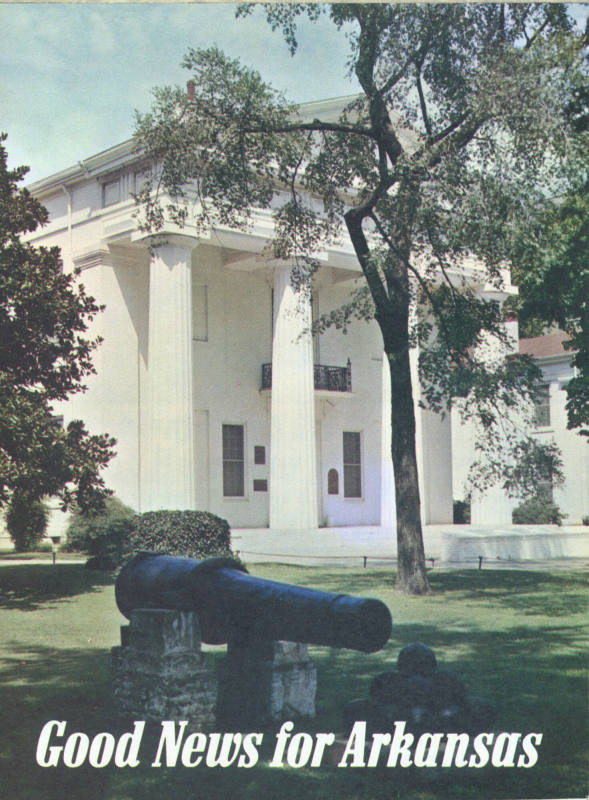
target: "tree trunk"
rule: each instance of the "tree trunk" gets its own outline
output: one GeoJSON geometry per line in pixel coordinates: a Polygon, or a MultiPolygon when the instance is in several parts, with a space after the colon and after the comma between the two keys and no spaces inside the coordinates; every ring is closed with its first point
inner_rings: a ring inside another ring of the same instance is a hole
{"type": "MultiPolygon", "coordinates": [[[[370,252],[362,227],[363,218],[370,215],[364,207],[357,207],[346,212],[345,219],[353,246],[364,273],[375,304],[375,318],[380,327],[391,374],[391,404],[392,436],[391,449],[395,480],[398,561],[397,588],[404,593],[415,594],[429,593],[430,589],[426,574],[421,519],[415,439],[415,420],[409,354],[409,316],[410,294],[406,263],[391,252],[386,270],[390,294],[386,294],[384,285],[370,260],[370,252]]],[[[412,249],[406,233],[409,229],[415,194],[410,184],[406,189],[403,203],[399,198],[400,219],[405,220],[405,228],[399,233],[397,250],[408,255],[412,249]]]]}
{"type": "Polygon", "coordinates": [[[414,594],[430,593],[426,572],[421,520],[415,436],[415,416],[412,391],[408,343],[402,352],[390,352],[385,340],[385,351],[389,365],[391,377],[391,406],[392,434],[391,449],[395,480],[398,560],[397,589],[405,593],[414,594]]]}

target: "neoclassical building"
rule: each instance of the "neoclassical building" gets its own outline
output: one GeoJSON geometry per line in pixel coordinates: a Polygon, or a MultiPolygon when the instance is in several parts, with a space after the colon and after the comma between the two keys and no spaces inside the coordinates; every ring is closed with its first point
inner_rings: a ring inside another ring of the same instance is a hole
{"type": "MultiPolygon", "coordinates": [[[[346,243],[324,250],[311,296],[292,290],[289,264],[269,260],[263,251],[273,229],[270,214],[257,211],[252,229],[246,233],[219,226],[200,236],[188,225],[181,230],[170,224],[156,240],[137,231],[132,194],[140,185],[142,169],[130,141],[101,153],[29,187],[48,209],[51,221],[31,237],[35,244],[60,246],[66,271],[79,266],[86,290],[106,306],[91,328],[104,339],[95,357],[96,374],[88,382],[88,391],[71,399],[59,412],[67,419],[83,418],[91,432],[107,432],[117,438],[117,455],[106,470],[106,481],[119,498],[137,510],[194,508],[208,510],[227,519],[233,527],[293,529],[351,525],[394,526],[395,515],[390,443],[388,370],[383,368],[382,340],[376,323],[357,322],[346,336],[333,329],[316,338],[309,331],[312,319],[339,306],[363,275],[352,250],[346,243]]],[[[452,523],[452,421],[417,408],[417,444],[424,523],[452,523]]],[[[341,107],[341,100],[310,104],[309,114],[327,119],[341,107]]],[[[480,498],[480,515],[492,524],[497,502],[480,498]]]]}

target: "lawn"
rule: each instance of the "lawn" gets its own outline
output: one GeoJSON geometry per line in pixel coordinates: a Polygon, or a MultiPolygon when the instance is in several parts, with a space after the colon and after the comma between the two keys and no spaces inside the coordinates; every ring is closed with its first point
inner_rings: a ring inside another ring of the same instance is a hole
{"type": "MultiPolygon", "coordinates": [[[[494,768],[453,770],[339,769],[325,765],[318,769],[273,769],[262,763],[251,769],[151,768],[148,759],[135,769],[39,768],[35,761],[35,750],[41,726],[49,719],[67,720],[67,732],[124,731],[112,716],[110,705],[109,651],[119,638],[120,615],[114,601],[113,580],[108,574],[88,571],[78,564],[43,565],[33,564],[0,566],[0,646],[2,738],[0,795],[11,800],[166,800],[178,797],[300,800],[338,797],[344,800],[496,800],[520,798],[574,798],[587,796],[587,578],[578,573],[475,570],[430,573],[433,596],[409,599],[395,593],[388,570],[307,568],[266,565],[252,566],[253,574],[333,591],[379,597],[390,606],[394,621],[393,636],[384,651],[369,655],[325,648],[311,649],[318,668],[318,717],[297,730],[338,731],[342,702],[366,695],[371,676],[394,665],[398,651],[410,641],[422,641],[434,649],[441,667],[454,670],[464,678],[469,694],[488,698],[498,707],[497,731],[543,732],[538,763],[531,769],[494,768]]],[[[157,737],[155,727],[144,738],[157,737]]]]}

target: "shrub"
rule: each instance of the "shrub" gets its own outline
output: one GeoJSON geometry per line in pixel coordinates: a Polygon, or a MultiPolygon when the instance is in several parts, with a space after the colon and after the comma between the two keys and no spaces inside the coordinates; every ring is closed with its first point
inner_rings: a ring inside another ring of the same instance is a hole
{"type": "Polygon", "coordinates": [[[34,549],[44,536],[48,521],[48,511],[46,507],[41,501],[32,499],[25,494],[15,492],[10,499],[6,515],[6,527],[18,553],[34,549]]]}
{"type": "Polygon", "coordinates": [[[589,516],[584,516],[582,519],[582,524],[585,526],[589,526],[589,516]]]}
{"type": "Polygon", "coordinates": [[[514,524],[555,524],[560,526],[566,515],[561,512],[560,508],[549,499],[541,496],[530,498],[522,503],[512,511],[512,520],[514,524]]]}
{"type": "Polygon", "coordinates": [[[136,515],[134,511],[116,498],[111,498],[106,499],[105,508],[100,512],[84,514],[78,509],[73,513],[66,532],[66,550],[71,551],[78,551],[87,552],[91,557],[87,563],[88,567],[99,569],[113,569],[121,563],[127,553],[136,515]]]}
{"type": "Polygon", "coordinates": [[[453,524],[470,524],[471,518],[471,503],[469,499],[463,501],[459,500],[455,500],[453,504],[453,524]]]}
{"type": "Polygon", "coordinates": [[[164,510],[141,513],[137,515],[134,529],[130,542],[132,552],[146,551],[161,552],[175,555],[202,558],[218,555],[231,555],[230,544],[230,528],[227,521],[209,512],[187,510],[183,511],[173,511],[164,510]]]}

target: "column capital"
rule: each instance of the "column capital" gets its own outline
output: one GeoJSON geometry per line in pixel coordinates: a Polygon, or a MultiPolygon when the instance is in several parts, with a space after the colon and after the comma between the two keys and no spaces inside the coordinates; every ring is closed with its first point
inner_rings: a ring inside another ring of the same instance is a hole
{"type": "Polygon", "coordinates": [[[84,270],[103,265],[112,266],[113,262],[112,254],[107,246],[98,245],[86,251],[75,254],[72,259],[75,267],[84,270]]]}
{"type": "Polygon", "coordinates": [[[144,244],[151,249],[158,249],[167,246],[183,247],[192,251],[201,243],[201,237],[197,237],[195,234],[165,231],[160,233],[135,233],[132,238],[133,243],[144,244]]]}

